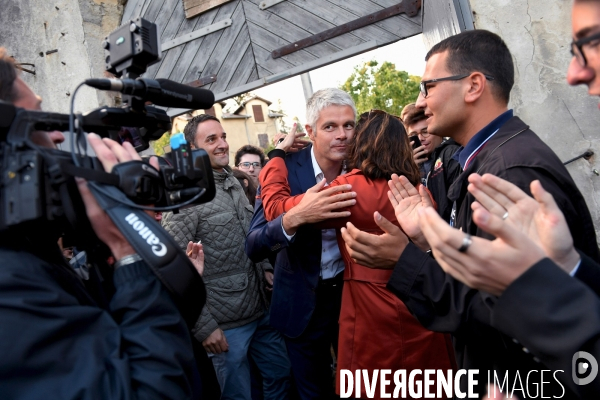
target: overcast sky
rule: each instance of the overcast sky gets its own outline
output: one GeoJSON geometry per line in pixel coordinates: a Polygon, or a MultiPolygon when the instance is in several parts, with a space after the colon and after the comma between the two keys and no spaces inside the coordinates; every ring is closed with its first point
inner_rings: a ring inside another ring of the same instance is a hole
{"type": "MultiPolygon", "coordinates": [[[[406,71],[412,75],[422,76],[425,66],[426,49],[423,43],[421,34],[397,42],[327,66],[311,71],[310,75],[314,91],[328,87],[338,87],[345,82],[352,72],[354,67],[371,60],[377,60],[380,64],[386,61],[394,63],[397,69],[406,71]]],[[[290,126],[293,117],[298,117],[302,123],[305,123],[305,100],[300,77],[296,76],[260,89],[254,90],[257,95],[273,102],[271,109],[277,106],[277,100],[281,99],[282,108],[287,115],[286,122],[290,126]]]]}

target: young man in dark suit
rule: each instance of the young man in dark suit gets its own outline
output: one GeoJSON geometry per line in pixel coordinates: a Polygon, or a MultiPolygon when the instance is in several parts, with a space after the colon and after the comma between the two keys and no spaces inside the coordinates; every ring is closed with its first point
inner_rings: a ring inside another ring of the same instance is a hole
{"type": "MultiPolygon", "coordinates": [[[[454,204],[450,225],[469,235],[486,238],[493,238],[473,222],[473,196],[467,190],[471,173],[492,173],[528,192],[531,181],[538,179],[555,198],[565,216],[576,247],[596,261],[600,258],[592,221],[584,200],[569,174],[553,151],[522,121],[508,109],[508,100],[514,81],[514,69],[511,54],[502,40],[491,32],[476,30],[464,32],[444,40],[433,47],[427,55],[427,63],[421,84],[421,94],[416,106],[424,110],[428,120],[428,131],[435,135],[451,137],[464,148],[455,155],[464,171],[449,188],[448,197],[454,204]]],[[[489,293],[472,289],[445,273],[437,262],[425,252],[431,248],[420,229],[418,209],[423,207],[419,192],[399,190],[400,198],[396,205],[396,216],[403,230],[387,230],[388,234],[377,236],[358,231],[352,226],[342,233],[352,257],[368,266],[395,269],[387,287],[401,299],[424,326],[432,330],[452,333],[459,368],[495,371],[502,376],[507,372],[510,381],[515,381],[517,374],[526,377],[529,371],[544,369],[529,350],[509,336],[501,334],[492,324],[491,310],[498,299],[489,293]]],[[[564,390],[556,380],[545,387],[545,393],[560,396],[564,390]]],[[[471,242],[465,234],[460,249],[465,251],[471,242]]],[[[480,379],[478,390],[481,395],[485,393],[485,379],[480,379]]],[[[403,180],[396,179],[393,186],[402,187],[403,180]]],[[[535,394],[535,389],[529,381],[528,391],[535,394]]]]}
{"type": "Polygon", "coordinates": [[[342,278],[344,266],[337,244],[335,230],[321,230],[305,225],[348,214],[336,210],[353,204],[352,192],[330,197],[330,195],[348,189],[346,186],[318,191],[343,172],[347,145],[354,133],[356,110],[353,102],[348,94],[338,89],[322,89],[313,95],[307,105],[307,122],[306,129],[313,144],[298,152],[289,154],[286,158],[292,195],[309,193],[296,208],[268,223],[264,217],[262,203],[258,198],[246,243],[246,251],[251,259],[264,259],[276,252],[274,287],[270,312],[272,325],[283,332],[297,388],[302,399],[328,399],[334,396],[331,374],[331,346],[337,352],[338,323],[343,282],[342,278]]]}

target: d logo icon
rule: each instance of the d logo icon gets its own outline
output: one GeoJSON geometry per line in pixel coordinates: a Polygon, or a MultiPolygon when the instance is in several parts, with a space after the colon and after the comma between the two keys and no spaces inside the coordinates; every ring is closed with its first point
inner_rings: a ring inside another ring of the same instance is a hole
{"type": "Polygon", "coordinates": [[[594,357],[589,352],[580,351],[575,353],[572,359],[572,377],[575,384],[580,385],[586,385],[590,383],[595,379],[598,374],[598,363],[594,357]],[[584,374],[589,371],[589,375],[584,378],[579,378],[577,374],[581,375],[584,374]],[[582,362],[582,359],[588,361],[586,362],[582,362]]]}

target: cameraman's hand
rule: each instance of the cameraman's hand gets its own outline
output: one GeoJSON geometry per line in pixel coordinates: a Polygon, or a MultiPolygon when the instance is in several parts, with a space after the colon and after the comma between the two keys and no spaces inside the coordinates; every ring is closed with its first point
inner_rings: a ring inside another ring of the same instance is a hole
{"type": "Polygon", "coordinates": [[[218,328],[210,334],[202,343],[202,344],[206,351],[215,354],[219,354],[223,352],[228,352],[228,344],[225,336],[223,332],[220,328],[218,328]]]}
{"type": "MultiPolygon", "coordinates": [[[[104,242],[110,249],[116,260],[135,253],[135,251],[106,213],[100,206],[89,189],[85,180],[77,177],[76,181],[84,203],[86,207],[86,211],[91,224],[98,238],[104,242]]],[[[97,134],[89,134],[88,137],[89,142],[106,171],[110,172],[114,166],[118,163],[141,159],[131,144],[126,143],[122,146],[113,140],[107,139],[101,139],[97,134]]],[[[151,161],[151,165],[158,169],[158,162],[154,157],[151,161]]]]}

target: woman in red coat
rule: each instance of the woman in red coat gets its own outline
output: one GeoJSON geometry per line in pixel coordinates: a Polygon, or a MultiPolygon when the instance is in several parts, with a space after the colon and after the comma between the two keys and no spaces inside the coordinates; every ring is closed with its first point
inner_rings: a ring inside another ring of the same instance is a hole
{"type": "MultiPolygon", "coordinates": [[[[402,301],[385,287],[393,271],[370,269],[354,262],[349,256],[339,231],[347,222],[351,222],[360,230],[376,234],[383,233],[373,220],[375,210],[398,226],[392,205],[388,199],[388,181],[393,173],[404,176],[416,187],[420,181],[420,173],[413,159],[412,150],[403,124],[395,117],[382,111],[374,110],[362,115],[349,145],[347,162],[349,172],[332,181],[330,185],[351,184],[356,196],[356,204],[349,209],[351,216],[344,218],[330,219],[318,225],[324,228],[337,228],[337,237],[339,248],[345,263],[344,280],[339,326],[338,364],[336,386],[338,394],[340,390],[340,370],[368,370],[371,377],[374,369],[391,369],[392,375],[386,377],[392,381],[386,393],[393,393],[393,372],[400,369],[407,369],[406,377],[414,369],[440,369],[445,372],[455,367],[454,354],[447,335],[426,330],[410,313],[402,301]]],[[[299,203],[303,195],[291,197],[287,179],[288,172],[283,158],[275,157],[263,169],[260,175],[261,190],[266,220],[273,220],[299,203]]],[[[366,397],[365,386],[361,379],[361,394],[354,393],[354,397],[366,397]]],[[[376,386],[373,398],[380,398],[380,388],[376,386]]],[[[435,384],[429,391],[436,394],[435,384]]]]}

